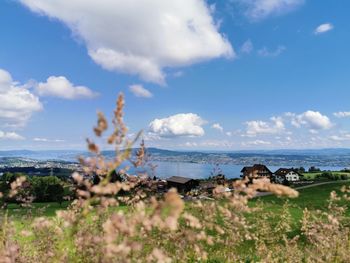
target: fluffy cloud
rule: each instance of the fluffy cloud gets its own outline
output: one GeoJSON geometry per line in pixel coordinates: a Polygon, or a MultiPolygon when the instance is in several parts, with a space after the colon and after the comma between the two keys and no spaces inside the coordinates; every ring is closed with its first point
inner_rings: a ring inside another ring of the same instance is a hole
{"type": "Polygon", "coordinates": [[[38,97],[33,94],[25,87],[20,85],[12,80],[10,73],[4,70],[0,69],[0,121],[3,126],[24,126],[28,120],[29,120],[33,113],[42,110],[42,105],[38,97]]]}
{"type": "Polygon", "coordinates": [[[278,56],[286,50],[286,47],[284,46],[279,46],[274,50],[269,50],[265,47],[262,48],[257,51],[259,56],[266,57],[276,57],[278,56]]]}
{"type": "Polygon", "coordinates": [[[246,134],[248,136],[255,136],[261,134],[275,134],[283,132],[285,130],[285,126],[283,121],[282,118],[278,117],[274,117],[270,118],[271,122],[257,121],[250,121],[246,122],[247,127],[246,134]]]}
{"type": "Polygon", "coordinates": [[[292,120],[291,122],[293,126],[298,127],[305,126],[313,130],[330,129],[333,125],[330,120],[326,115],[322,115],[320,112],[316,111],[310,111],[310,110],[298,115],[297,115],[293,113],[288,113],[287,116],[291,116],[292,120]]]}
{"type": "Polygon", "coordinates": [[[225,131],[224,130],[222,126],[218,123],[216,123],[211,126],[212,128],[217,130],[221,132],[225,131]]]}
{"type": "Polygon", "coordinates": [[[325,23],[320,25],[314,30],[314,34],[318,35],[319,34],[325,33],[332,30],[335,27],[331,24],[329,23],[325,23]]]}
{"type": "Polygon", "coordinates": [[[32,141],[39,142],[65,142],[64,140],[60,139],[55,139],[41,138],[37,137],[32,139],[34,140],[32,141]]]}
{"type": "Polygon", "coordinates": [[[84,86],[74,86],[68,79],[63,76],[55,77],[57,76],[52,76],[48,78],[46,82],[42,83],[43,82],[36,84],[36,89],[37,93],[41,96],[50,96],[68,99],[95,98],[97,94],[88,88],[84,86]]]}
{"type": "Polygon", "coordinates": [[[344,111],[342,112],[337,112],[333,113],[334,116],[338,118],[343,118],[350,117],[350,112],[346,112],[344,111]]]}
{"type": "Polygon", "coordinates": [[[165,137],[190,136],[190,137],[199,136],[203,136],[205,133],[202,127],[205,123],[205,122],[201,117],[196,114],[190,113],[183,113],[181,114],[177,114],[166,118],[153,120],[150,124],[149,127],[150,132],[154,133],[160,136],[165,137]]]}
{"type": "Polygon", "coordinates": [[[24,137],[14,132],[5,132],[0,130],[0,140],[21,140],[25,139],[24,137]]]}
{"type": "Polygon", "coordinates": [[[62,21],[73,31],[74,35],[80,37],[86,44],[90,57],[98,64],[108,70],[140,75],[143,80],[164,84],[165,78],[164,67],[179,67],[189,65],[194,63],[219,57],[235,57],[234,51],[228,40],[220,34],[211,14],[212,10],[208,6],[204,0],[179,0],[175,1],[157,0],[150,1],[144,0],[102,0],[98,1],[94,0],[19,0],[33,11],[62,21]]]}
{"type": "Polygon", "coordinates": [[[260,20],[267,17],[271,15],[278,15],[286,13],[298,7],[304,3],[304,0],[235,0],[242,4],[246,10],[244,14],[253,20],[260,20]]]}
{"type": "Polygon", "coordinates": [[[137,97],[149,98],[153,97],[153,95],[150,91],[146,89],[141,85],[131,85],[130,87],[129,85],[129,90],[137,97]]]}

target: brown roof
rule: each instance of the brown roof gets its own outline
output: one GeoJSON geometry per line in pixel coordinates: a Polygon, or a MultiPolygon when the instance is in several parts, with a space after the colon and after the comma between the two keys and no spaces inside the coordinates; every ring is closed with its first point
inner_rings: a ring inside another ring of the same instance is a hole
{"type": "Polygon", "coordinates": [[[267,171],[272,174],[272,173],[265,165],[259,164],[255,164],[251,167],[244,167],[241,171],[241,172],[248,171],[246,172],[251,173],[252,171],[256,171],[260,172],[263,171],[267,171]]]}
{"type": "Polygon", "coordinates": [[[167,182],[173,182],[183,184],[185,184],[190,181],[194,179],[183,177],[177,176],[173,176],[171,177],[167,179],[166,178],[167,182]]]}

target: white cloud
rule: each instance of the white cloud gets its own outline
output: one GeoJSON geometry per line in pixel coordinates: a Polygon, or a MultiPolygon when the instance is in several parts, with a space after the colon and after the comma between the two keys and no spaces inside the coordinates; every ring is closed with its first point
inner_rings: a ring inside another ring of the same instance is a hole
{"type": "Polygon", "coordinates": [[[186,147],[192,147],[190,148],[195,147],[196,147],[199,145],[195,142],[187,142],[183,145],[186,147]]]}
{"type": "Polygon", "coordinates": [[[253,50],[254,49],[253,44],[251,40],[246,40],[248,41],[245,41],[241,47],[240,51],[242,52],[240,53],[246,54],[250,54],[253,50]]]}
{"type": "Polygon", "coordinates": [[[34,112],[40,111],[43,107],[38,97],[31,93],[25,86],[21,86],[16,82],[12,80],[10,73],[4,70],[0,69],[0,120],[1,126],[24,126],[30,118],[34,112]]]}
{"type": "Polygon", "coordinates": [[[157,0],[150,1],[144,0],[97,0],[19,0],[26,6],[36,13],[43,14],[61,21],[71,29],[75,36],[80,37],[86,45],[90,56],[95,62],[108,70],[140,75],[143,80],[164,84],[165,78],[164,68],[185,66],[202,61],[220,57],[234,57],[235,53],[230,43],[223,35],[218,32],[218,27],[212,17],[213,10],[208,6],[204,0],[179,0],[175,1],[157,0]]]}
{"type": "Polygon", "coordinates": [[[66,77],[62,76],[52,76],[47,79],[47,81],[43,83],[38,83],[35,88],[37,93],[41,96],[50,96],[62,98],[67,99],[71,99],[94,98],[98,94],[94,92],[88,88],[84,86],[74,86],[66,77]]]}
{"type": "Polygon", "coordinates": [[[184,75],[184,72],[180,70],[175,72],[171,75],[176,78],[180,77],[184,75]]]}
{"type": "MultiPolygon", "coordinates": [[[[144,133],[142,137],[143,137],[143,140],[150,142],[161,140],[164,139],[157,134],[151,132],[147,132],[145,133],[144,133]]],[[[132,139],[135,137],[135,133],[132,137],[129,138],[132,139]]]]}
{"type": "Polygon", "coordinates": [[[321,113],[317,111],[313,111],[309,110],[299,115],[297,115],[293,113],[287,113],[286,115],[292,118],[291,122],[293,126],[298,127],[305,126],[315,131],[323,129],[330,129],[333,125],[330,120],[326,115],[322,115],[321,113]]]}
{"type": "Polygon", "coordinates": [[[309,132],[312,134],[318,134],[319,132],[319,131],[314,129],[310,129],[309,132]]]}
{"type": "Polygon", "coordinates": [[[228,131],[230,132],[226,132],[225,134],[230,137],[233,135],[232,132],[228,131]]]}
{"type": "Polygon", "coordinates": [[[333,113],[334,116],[338,118],[343,118],[350,117],[350,112],[347,112],[343,111],[341,112],[337,112],[333,113]]]}
{"type": "Polygon", "coordinates": [[[320,25],[314,30],[314,34],[318,35],[319,34],[325,33],[332,30],[335,27],[330,23],[325,23],[320,25]]]}
{"type": "Polygon", "coordinates": [[[350,141],[350,134],[343,134],[341,135],[333,135],[329,137],[331,140],[336,141],[350,141]]]}
{"type": "Polygon", "coordinates": [[[199,144],[201,147],[218,148],[229,148],[233,146],[233,144],[234,143],[223,140],[206,140],[208,141],[204,141],[199,144]]]}
{"type": "Polygon", "coordinates": [[[242,142],[242,146],[252,146],[267,145],[271,145],[271,142],[262,140],[253,140],[255,141],[242,142]]]}
{"type": "Polygon", "coordinates": [[[255,136],[261,134],[277,134],[285,131],[285,126],[283,121],[281,117],[274,117],[270,118],[271,122],[257,121],[249,121],[245,123],[247,125],[246,134],[248,136],[255,136]]]}
{"type": "Polygon", "coordinates": [[[59,139],[53,139],[43,138],[37,137],[32,139],[34,140],[32,141],[39,142],[65,142],[65,140],[59,139]]]}
{"type": "Polygon", "coordinates": [[[23,140],[26,139],[22,136],[14,132],[5,132],[0,130],[0,140],[23,140]]]}
{"type": "Polygon", "coordinates": [[[286,49],[286,47],[281,45],[274,50],[269,50],[265,47],[262,48],[257,51],[259,56],[266,57],[276,57],[283,53],[286,49]]]}
{"type": "Polygon", "coordinates": [[[202,136],[205,134],[204,130],[202,126],[206,123],[201,117],[196,114],[190,113],[184,113],[180,114],[176,114],[166,118],[160,119],[156,119],[151,122],[149,126],[150,132],[154,133],[160,136],[165,137],[190,136],[191,137],[198,136],[202,136]]]}
{"type": "Polygon", "coordinates": [[[214,123],[211,127],[214,129],[219,130],[217,131],[223,132],[224,130],[222,126],[218,123],[214,123]]]}
{"type": "Polygon", "coordinates": [[[278,15],[286,13],[298,7],[304,3],[304,0],[235,0],[242,4],[245,8],[245,15],[249,17],[250,19],[255,20],[260,20],[265,18],[271,15],[278,15]]]}
{"type": "Polygon", "coordinates": [[[153,94],[148,90],[141,85],[131,85],[130,87],[129,85],[129,89],[136,97],[149,98],[153,97],[153,94]]]}

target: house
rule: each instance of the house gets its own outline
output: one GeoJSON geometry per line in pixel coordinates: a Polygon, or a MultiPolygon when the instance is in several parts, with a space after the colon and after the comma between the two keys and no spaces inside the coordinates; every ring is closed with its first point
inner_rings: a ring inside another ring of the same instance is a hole
{"type": "Polygon", "coordinates": [[[178,192],[188,192],[199,185],[199,181],[194,179],[184,177],[176,176],[172,176],[166,180],[167,182],[168,188],[173,188],[171,187],[177,188],[178,192]]]}
{"type": "Polygon", "coordinates": [[[267,178],[271,179],[273,175],[273,174],[265,165],[259,164],[255,164],[252,166],[248,167],[244,167],[241,171],[241,177],[244,178],[254,179],[255,178],[267,178]]]}
{"type": "Polygon", "coordinates": [[[213,190],[217,187],[216,186],[214,183],[210,182],[203,182],[205,183],[201,183],[200,186],[201,189],[206,192],[212,194],[213,190]]]}
{"type": "Polygon", "coordinates": [[[276,182],[283,183],[284,180],[286,180],[290,182],[299,181],[303,175],[298,172],[298,171],[294,169],[284,168],[280,168],[274,173],[276,182]]]}

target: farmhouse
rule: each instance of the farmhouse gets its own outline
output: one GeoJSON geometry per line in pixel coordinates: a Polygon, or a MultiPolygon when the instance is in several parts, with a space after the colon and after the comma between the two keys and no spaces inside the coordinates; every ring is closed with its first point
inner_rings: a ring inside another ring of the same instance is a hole
{"type": "Polygon", "coordinates": [[[178,192],[188,192],[199,185],[199,181],[194,179],[184,177],[176,176],[172,176],[166,180],[167,182],[168,188],[173,188],[171,187],[177,188],[178,192]]]}
{"type": "Polygon", "coordinates": [[[274,173],[275,177],[275,180],[280,183],[281,183],[285,180],[290,181],[299,181],[303,175],[301,174],[297,171],[293,169],[284,168],[280,168],[274,173]]]}
{"type": "Polygon", "coordinates": [[[242,178],[250,178],[248,179],[260,178],[265,177],[271,179],[271,178],[273,174],[265,165],[259,164],[254,164],[253,166],[249,167],[244,167],[241,171],[242,174],[241,175],[242,178]]]}

